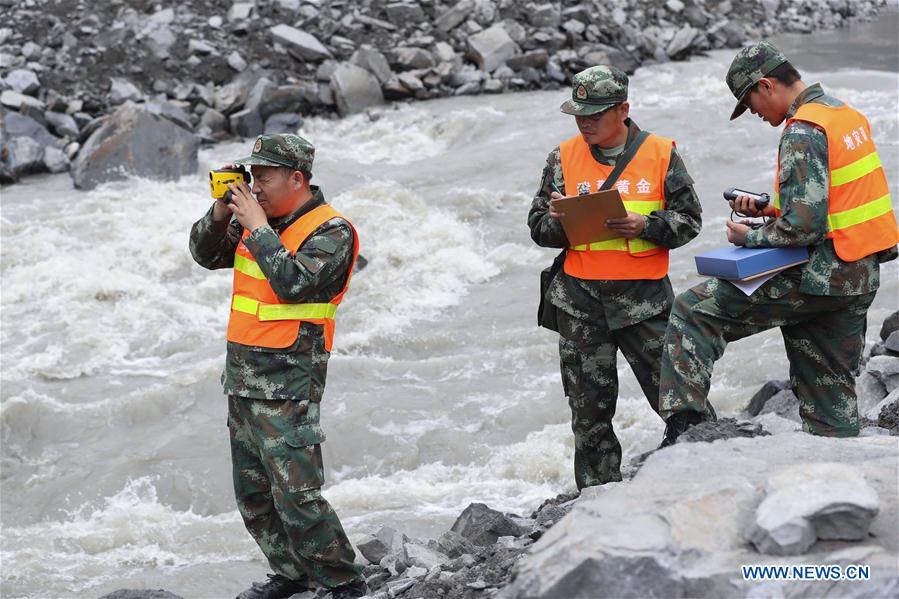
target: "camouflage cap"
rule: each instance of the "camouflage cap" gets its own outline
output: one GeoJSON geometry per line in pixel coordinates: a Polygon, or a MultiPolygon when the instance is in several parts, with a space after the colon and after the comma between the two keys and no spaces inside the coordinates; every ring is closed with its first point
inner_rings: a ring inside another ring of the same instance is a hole
{"type": "Polygon", "coordinates": [[[743,100],[748,91],[760,80],[781,64],[788,62],[783,53],[769,42],[762,41],[742,49],[733,60],[726,75],[726,82],[738,102],[729,119],[733,120],[741,115],[747,108],[743,100]]]}
{"type": "Polygon", "coordinates": [[[600,113],[627,100],[628,90],[628,78],[625,72],[615,67],[609,66],[594,66],[577,73],[572,79],[573,86],[572,98],[562,104],[561,109],[563,113],[578,116],[588,116],[600,113]]]}
{"type": "Polygon", "coordinates": [[[311,172],[315,151],[313,145],[307,140],[297,135],[291,134],[279,134],[275,135],[261,135],[256,139],[251,156],[235,161],[235,165],[284,166],[304,171],[311,172]]]}

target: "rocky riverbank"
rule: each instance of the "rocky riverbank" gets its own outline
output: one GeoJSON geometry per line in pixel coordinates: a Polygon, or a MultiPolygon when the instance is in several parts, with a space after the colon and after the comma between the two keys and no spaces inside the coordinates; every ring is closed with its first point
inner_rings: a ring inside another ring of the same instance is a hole
{"type": "MultiPolygon", "coordinates": [[[[898,311],[886,320],[881,331],[882,342],[872,348],[857,384],[863,425],[860,437],[848,439],[821,438],[801,433],[797,399],[782,381],[770,381],[751,398],[743,414],[690,428],[675,446],[640,456],[632,462],[627,480],[549,499],[530,515],[505,514],[478,503],[469,505],[439,539],[412,539],[391,527],[353,538],[373,597],[378,599],[459,598],[529,599],[619,597],[806,597],[810,596],[883,597],[899,594],[899,500],[896,496],[899,450],[899,316],[898,311]],[[780,581],[749,582],[742,577],[741,565],[869,567],[870,580],[780,581]]],[[[181,599],[163,591],[118,591],[102,599],[181,599]]],[[[292,599],[327,599],[327,592],[295,594],[292,599]]]]}
{"type": "Polygon", "coordinates": [[[0,28],[0,183],[10,183],[30,173],[72,171],[76,187],[86,188],[127,174],[170,179],[196,170],[196,147],[234,137],[252,137],[263,132],[296,131],[308,115],[356,113],[391,101],[420,100],[445,96],[556,88],[567,85],[570,75],[594,63],[613,64],[631,72],[642,64],[681,59],[712,49],[738,46],[747,41],[785,31],[808,32],[874,16],[884,0],[593,0],[586,2],[515,2],[511,0],[251,0],[226,3],[204,0],[178,6],[146,1],[0,0],[5,19],[0,28]],[[156,140],[144,141],[147,132],[158,128],[156,140]],[[162,142],[172,137],[178,143],[174,150],[162,142]],[[152,164],[161,151],[167,164],[152,164]]]}

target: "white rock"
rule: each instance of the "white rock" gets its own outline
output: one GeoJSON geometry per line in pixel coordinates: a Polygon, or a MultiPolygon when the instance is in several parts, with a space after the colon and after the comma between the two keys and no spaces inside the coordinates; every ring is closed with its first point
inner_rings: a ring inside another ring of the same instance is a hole
{"type": "Polygon", "coordinates": [[[280,24],[271,28],[270,31],[275,41],[282,43],[287,47],[289,52],[295,53],[303,59],[312,60],[320,60],[333,57],[331,53],[315,36],[285,24],[280,24]]]}
{"type": "Polygon", "coordinates": [[[226,15],[229,22],[237,22],[247,20],[255,7],[254,2],[234,2],[226,15]]]}
{"type": "Polygon", "coordinates": [[[500,24],[497,24],[482,32],[471,36],[468,41],[470,51],[480,68],[487,72],[492,72],[512,57],[520,52],[519,48],[500,24]]]}
{"type": "Polygon", "coordinates": [[[17,92],[28,95],[35,95],[40,88],[40,82],[37,74],[33,71],[26,69],[14,69],[6,75],[5,80],[11,89],[17,92]]]}
{"type": "Polygon", "coordinates": [[[0,104],[9,108],[20,110],[25,105],[40,110],[44,110],[45,104],[41,101],[35,98],[17,92],[12,90],[4,90],[0,95],[0,104]]]}
{"type": "Polygon", "coordinates": [[[768,479],[766,496],[759,506],[745,534],[761,553],[776,555],[796,555],[804,552],[817,540],[860,540],[865,538],[872,522],[879,510],[878,495],[852,466],[833,463],[811,463],[779,469],[768,479]]]}
{"type": "Polygon", "coordinates": [[[109,102],[114,105],[121,104],[127,101],[139,101],[143,96],[140,90],[132,83],[126,79],[114,77],[110,79],[109,102]]]}
{"type": "Polygon", "coordinates": [[[370,72],[356,65],[344,62],[339,65],[330,78],[330,87],[333,92],[339,113],[343,116],[359,112],[369,107],[384,104],[384,99],[379,82],[370,72]]]}
{"type": "Polygon", "coordinates": [[[229,66],[233,69],[238,72],[244,71],[248,67],[247,63],[238,51],[234,49],[229,55],[227,61],[229,66]]]}

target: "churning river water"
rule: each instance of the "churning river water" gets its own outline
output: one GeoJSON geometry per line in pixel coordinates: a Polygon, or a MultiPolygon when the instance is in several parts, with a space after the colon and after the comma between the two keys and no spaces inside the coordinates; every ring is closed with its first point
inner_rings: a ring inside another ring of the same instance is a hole
{"type": "MultiPolygon", "coordinates": [[[[267,571],[261,554],[241,524],[231,486],[225,400],[220,387],[231,272],[207,272],[194,264],[187,249],[188,228],[209,206],[204,170],[249,152],[250,142],[222,144],[202,152],[198,175],[167,183],[135,179],[87,192],[73,190],[67,175],[35,177],[2,190],[2,587],[6,597],[94,597],[121,587],[162,587],[189,597],[230,597],[267,571]]],[[[568,406],[560,388],[556,335],[535,326],[539,272],[556,253],[533,245],[524,222],[547,152],[576,131],[573,120],[557,111],[568,91],[546,92],[455,98],[384,109],[374,118],[310,119],[301,131],[317,145],[315,179],[330,200],[356,223],[369,266],[356,276],[341,310],[322,411],[328,481],[324,494],[334,504],[351,535],[390,525],[416,536],[437,536],[470,501],[527,514],[545,498],[574,488],[568,406]]],[[[734,51],[721,51],[685,62],[641,68],[631,79],[631,114],[641,127],[676,139],[703,203],[704,228],[697,240],[672,253],[671,278],[677,292],[698,282],[693,255],[724,244],[724,225],[729,213],[720,191],[729,186],[771,191],[779,132],[751,115],[728,124],[733,101],[722,79],[734,51]]],[[[895,12],[873,24],[779,41],[810,83],[815,81],[868,115],[893,190],[899,189],[899,132],[895,12]]],[[[776,330],[732,344],[716,367],[711,398],[721,414],[739,410],[761,383],[788,375],[780,332],[776,330]]],[[[615,424],[628,459],[657,445],[664,426],[649,408],[623,358],[619,357],[620,397],[615,424]]],[[[881,321],[899,305],[899,269],[895,261],[884,266],[884,284],[869,315],[868,344],[875,342],[881,321]]]]}

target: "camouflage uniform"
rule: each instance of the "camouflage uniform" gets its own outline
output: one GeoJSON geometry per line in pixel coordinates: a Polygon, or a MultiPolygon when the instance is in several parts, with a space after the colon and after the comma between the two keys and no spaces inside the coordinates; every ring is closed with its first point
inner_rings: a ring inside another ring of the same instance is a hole
{"type": "MultiPolygon", "coordinates": [[[[760,228],[746,232],[745,247],[780,247],[809,246],[809,263],[785,270],[748,297],[728,282],[713,278],[677,296],[665,341],[660,390],[661,415],[667,420],[673,415],[692,411],[701,414],[703,419],[715,419],[715,412],[707,400],[713,364],[723,354],[727,343],[775,327],[781,327],[789,362],[791,386],[799,399],[804,430],[818,435],[853,436],[859,431],[854,381],[862,356],[867,311],[879,286],[879,263],[896,258],[896,247],[854,262],[844,262],[837,257],[832,240],[827,239],[829,173],[827,139],[823,130],[809,123],[797,120],[786,127],[780,141],[779,189],[782,215],[760,228]]],[[[758,80],[787,59],[772,46],[764,42],[742,50],[735,59],[728,74],[728,83],[739,101],[732,118],[739,116],[746,108],[741,99],[758,80]]],[[[843,104],[815,84],[801,92],[787,112],[788,119],[807,101],[836,106],[843,104]]]]}
{"type": "MultiPolygon", "coordinates": [[[[302,321],[296,341],[287,348],[250,347],[229,341],[222,382],[229,399],[229,425],[235,493],[244,522],[276,573],[303,583],[313,581],[330,588],[361,580],[361,570],[354,562],[356,556],[333,509],[319,492],[324,480],[321,445],[325,438],[318,421],[329,353],[325,348],[322,325],[302,321]]],[[[335,218],[318,227],[293,256],[283,245],[278,235],[303,215],[325,203],[321,190],[312,186],[313,198],[286,217],[269,219],[268,226],[258,227],[244,241],[278,297],[290,303],[327,303],[343,289],[353,258],[353,231],[347,222],[335,218]]],[[[192,228],[189,247],[196,262],[207,269],[231,268],[244,229],[237,220],[214,222],[211,209],[192,228]]],[[[297,136],[260,136],[251,157],[237,163],[293,167],[307,172],[311,168],[313,147],[297,136]]]]}
{"type": "MultiPolygon", "coordinates": [[[[575,480],[579,489],[620,479],[621,448],[612,426],[618,394],[617,349],[622,351],[653,409],[657,411],[660,357],[673,296],[668,276],[658,280],[585,280],[562,273],[556,275],[547,292],[547,299],[557,311],[560,360],[563,387],[572,412],[572,427],[575,438],[575,480]]],[[[645,229],[641,237],[662,246],[675,248],[685,244],[699,233],[701,225],[701,207],[692,186],[693,182],[677,150],[673,148],[665,182],[665,209],[646,215],[645,229]]],[[[569,243],[560,222],[547,216],[551,193],[565,189],[560,150],[558,146],[549,154],[540,185],[528,215],[528,224],[533,241],[542,247],[567,248],[569,243]]],[[[570,114],[594,114],[622,101],[627,92],[627,77],[622,71],[605,67],[594,67],[575,75],[574,85],[587,84],[591,95],[615,97],[614,104],[586,106],[575,98],[563,104],[563,112],[570,114]]],[[[613,165],[624,147],[608,150],[591,146],[591,154],[600,164],[613,165]]],[[[627,144],[640,130],[633,121],[628,120],[627,144]]]]}

